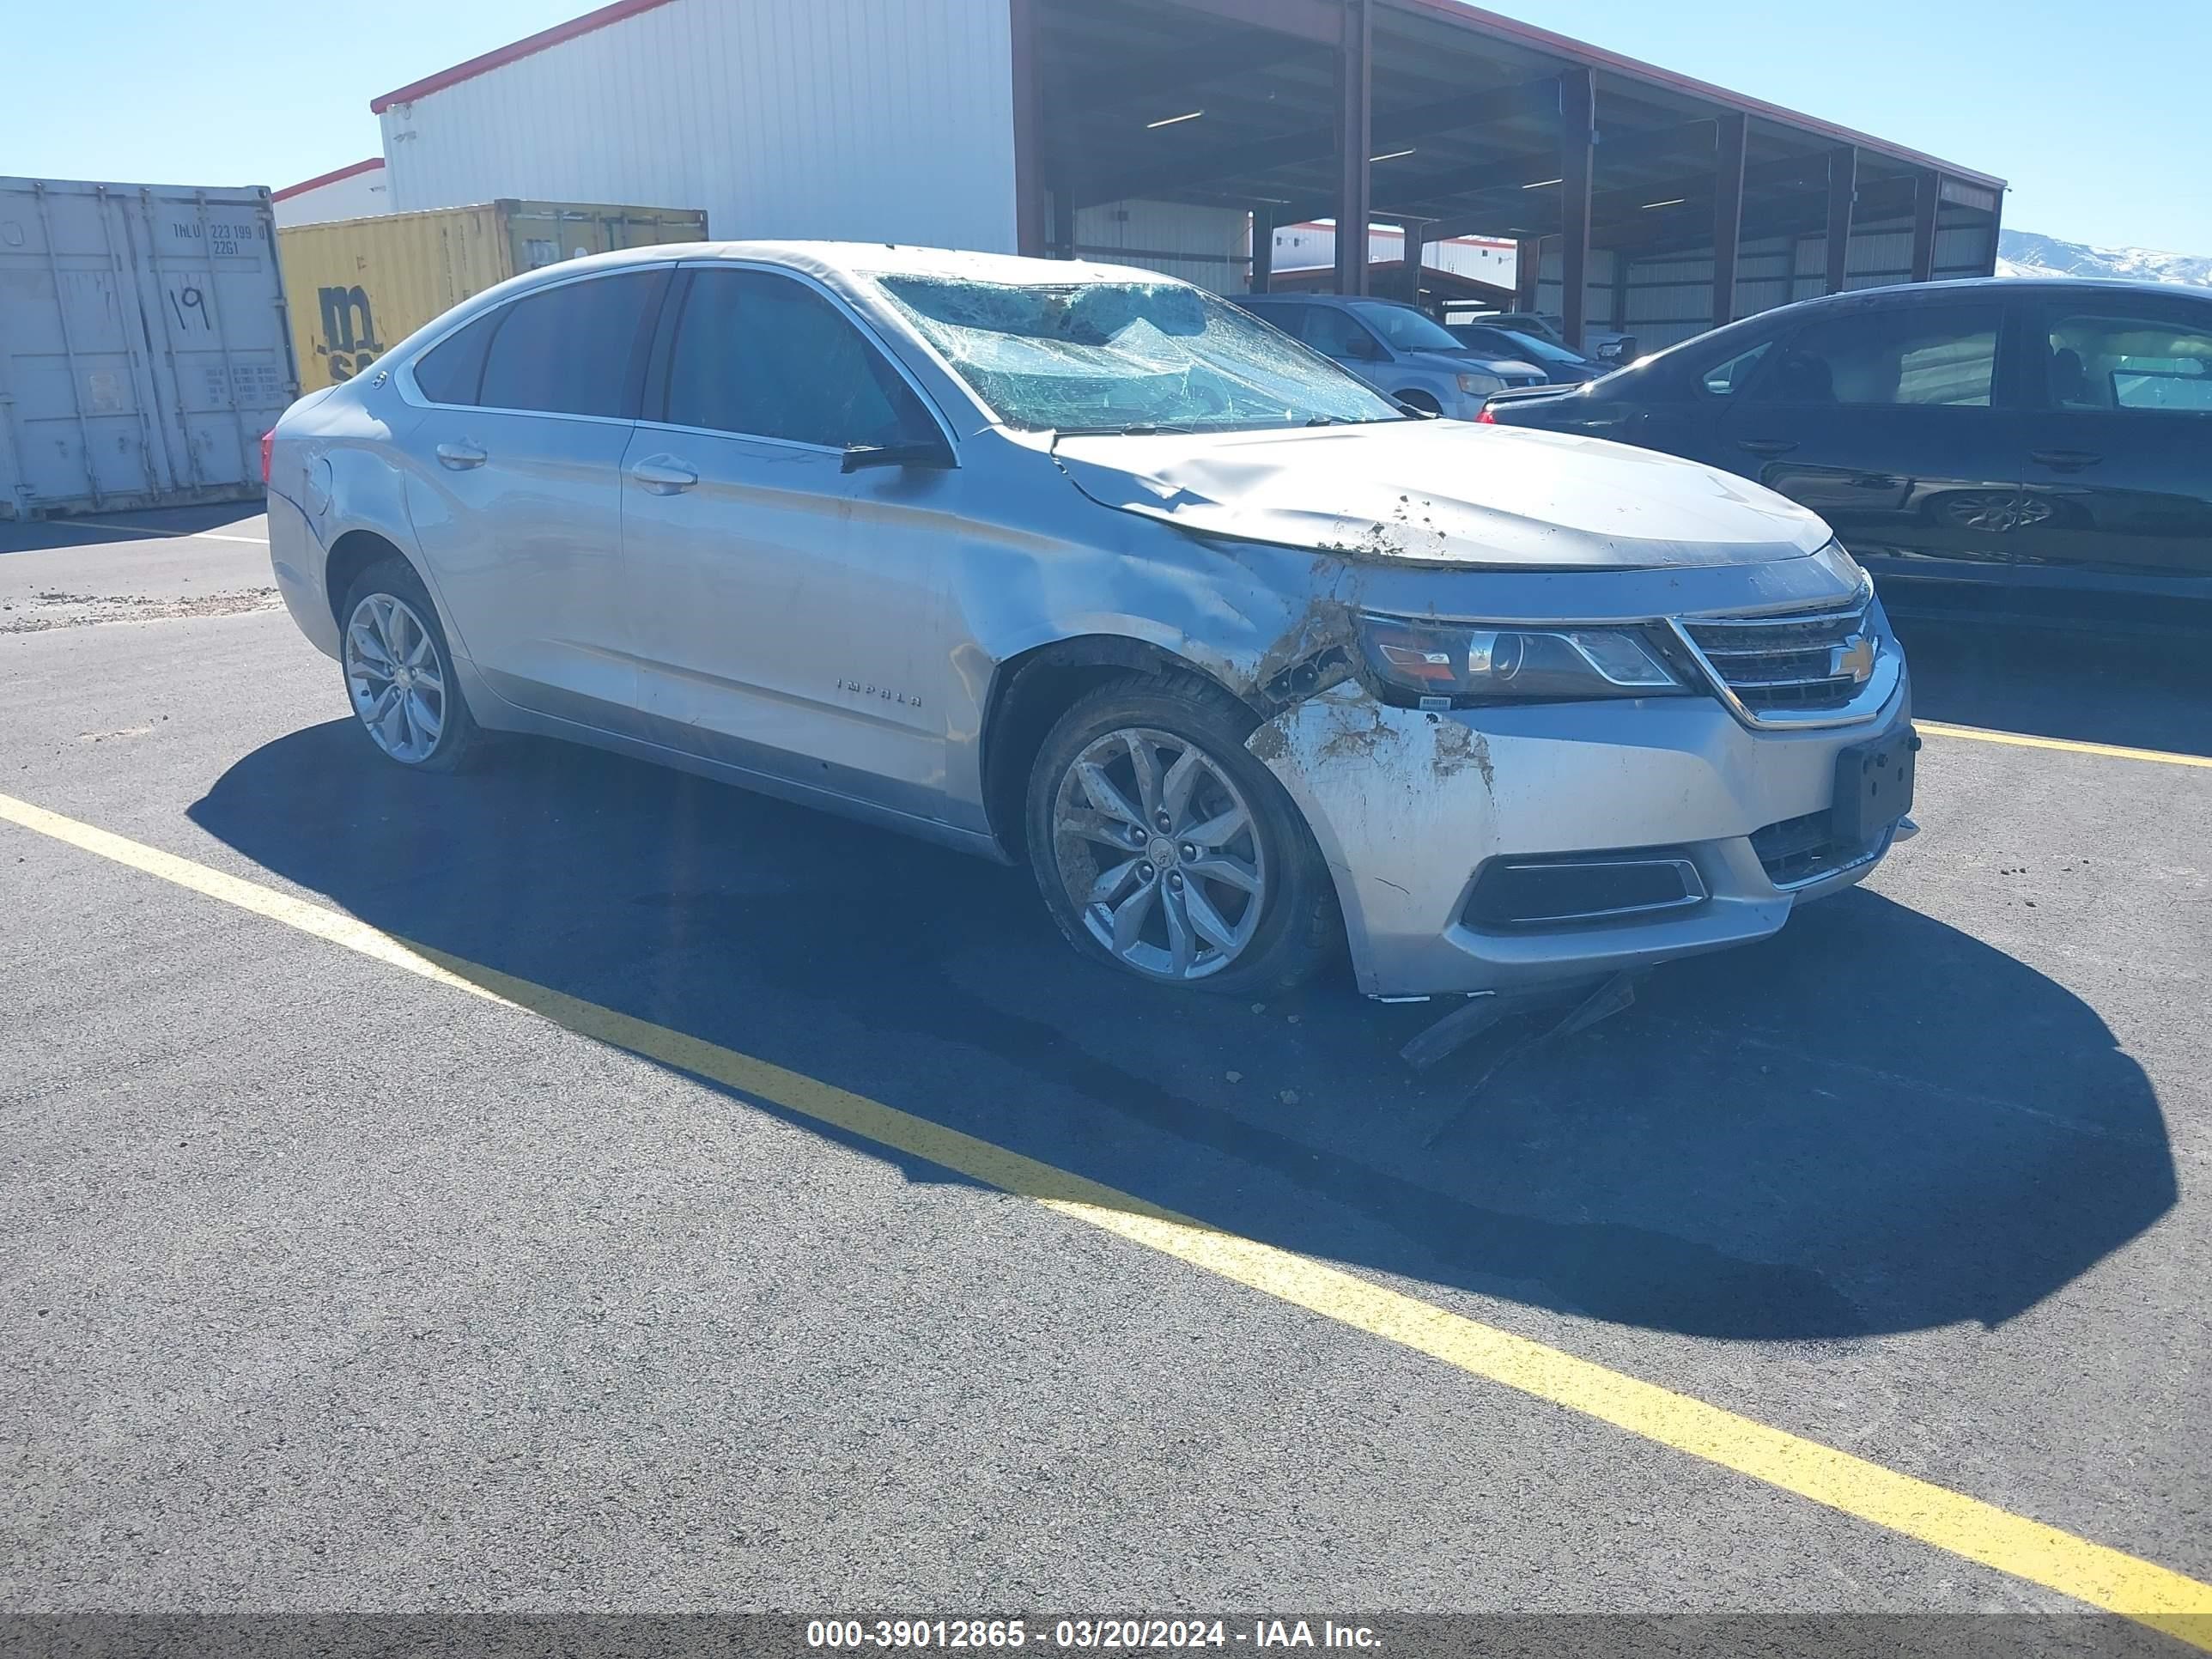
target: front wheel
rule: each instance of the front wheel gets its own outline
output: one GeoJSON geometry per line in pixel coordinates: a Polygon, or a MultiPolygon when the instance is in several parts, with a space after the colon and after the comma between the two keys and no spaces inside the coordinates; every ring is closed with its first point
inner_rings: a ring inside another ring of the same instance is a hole
{"type": "Polygon", "coordinates": [[[1313,976],[1334,952],[1340,933],[1332,886],[1310,833],[1279,782],[1243,747],[1254,723],[1251,713],[1217,688],[1195,678],[1133,676],[1083,697],[1057,722],[1037,757],[1028,790],[1028,848],[1041,890],[1062,932],[1079,950],[1152,981],[1227,994],[1286,990],[1313,976]]]}
{"type": "Polygon", "coordinates": [[[400,558],[383,559],[361,574],[343,601],[342,663],[348,696],[362,729],[380,754],[414,770],[456,771],[471,761],[482,739],[457,683],[451,654],[428,595],[411,567],[400,558]]]}

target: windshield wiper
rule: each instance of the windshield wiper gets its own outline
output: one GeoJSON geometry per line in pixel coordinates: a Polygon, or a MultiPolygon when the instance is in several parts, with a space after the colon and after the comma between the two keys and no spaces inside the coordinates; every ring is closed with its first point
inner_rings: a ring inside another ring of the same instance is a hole
{"type": "Polygon", "coordinates": [[[1139,422],[1122,424],[1082,427],[1063,426],[1054,429],[1060,436],[1188,434],[1196,431],[1196,428],[1183,424],[1139,422]]]}

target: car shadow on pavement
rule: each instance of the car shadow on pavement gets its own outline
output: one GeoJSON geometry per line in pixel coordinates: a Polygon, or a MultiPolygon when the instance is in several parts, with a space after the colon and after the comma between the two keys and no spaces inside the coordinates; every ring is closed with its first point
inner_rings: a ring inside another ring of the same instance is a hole
{"type": "Polygon", "coordinates": [[[13,552],[167,540],[195,533],[223,532],[263,517],[267,507],[258,495],[252,500],[72,516],[0,520],[0,556],[13,552]]]}
{"type": "MultiPolygon", "coordinates": [[[[1661,969],[1625,1015],[1500,1073],[1470,1101],[1480,1053],[1414,1076],[1395,1052],[1443,1006],[1383,1007],[1358,998],[1344,975],[1268,1004],[1168,994],[1077,958],[1054,933],[1027,874],[625,759],[550,743],[504,742],[488,771],[457,778],[414,776],[375,759],[348,722],[301,729],[243,757],[191,808],[192,821],[257,864],[404,939],[832,1083],[1235,1232],[1347,1264],[1644,1328],[1724,1338],[1834,1340],[2015,1316],[2145,1229],[2175,1201],[2175,1175],[2155,1093],[2093,1010],[2052,981],[1970,936],[1863,890],[1810,906],[1774,941],[1661,969]]],[[[920,1181],[958,1179],[862,1140],[920,1181]]]]}
{"type": "Polygon", "coordinates": [[[1896,622],[1913,675],[1915,714],[1923,719],[2050,738],[2212,756],[2212,656],[2201,636],[2129,636],[1981,623],[1901,619],[1896,622]]]}

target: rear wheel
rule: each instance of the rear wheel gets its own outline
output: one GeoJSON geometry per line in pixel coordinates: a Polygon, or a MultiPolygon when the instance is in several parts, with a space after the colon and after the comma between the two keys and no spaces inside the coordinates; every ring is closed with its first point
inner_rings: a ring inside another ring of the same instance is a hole
{"type": "Polygon", "coordinates": [[[471,762],[482,740],[456,681],[451,654],[427,591],[411,567],[396,556],[373,564],[357,578],[343,603],[342,662],[348,696],[362,728],[380,754],[413,770],[452,772],[471,762]]]}
{"type": "Polygon", "coordinates": [[[1195,678],[1133,676],[1087,695],[1063,716],[1043,743],[1028,789],[1028,845],[1040,888],[1062,932],[1079,950],[1152,981],[1228,994],[1285,990],[1310,978],[1333,954],[1340,932],[1332,886],[1310,833],[1282,787],[1243,746],[1255,721],[1250,712],[1217,688],[1195,678]]]}

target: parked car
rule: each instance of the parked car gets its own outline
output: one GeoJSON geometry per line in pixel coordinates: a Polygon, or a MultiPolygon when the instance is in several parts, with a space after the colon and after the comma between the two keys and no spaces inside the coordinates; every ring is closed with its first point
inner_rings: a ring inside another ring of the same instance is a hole
{"type": "Polygon", "coordinates": [[[2071,280],[1984,279],[1872,289],[1805,301],[1716,330],[1565,396],[1494,401],[1485,419],[1613,439],[1704,461],[1764,483],[1825,516],[1896,606],[2063,623],[2212,623],[2212,294],[2169,287],[2071,280]]]}
{"type": "MultiPolygon", "coordinates": [[[[1555,314],[1528,312],[1446,312],[1448,327],[1462,322],[1503,328],[1547,342],[1566,349],[1578,350],[1565,332],[1564,319],[1555,314]]],[[[1584,346],[1577,353],[1596,361],[1607,369],[1635,361],[1638,354],[1635,337],[1614,331],[1584,328],[1584,346]]]]}
{"type": "Polygon", "coordinates": [[[1518,332],[1480,323],[1446,324],[1446,331],[1464,347],[1484,356],[1516,358],[1542,371],[1547,385],[1575,386],[1611,371],[1611,365],[1604,364],[1537,335],[1518,332]]]}
{"type": "Polygon", "coordinates": [[[1235,296],[1235,303],[1297,338],[1385,394],[1423,412],[1474,421],[1491,392],[1546,384],[1544,373],[1516,356],[1502,357],[1470,351],[1420,309],[1398,301],[1317,294],[1259,294],[1235,296]]]}
{"type": "MultiPolygon", "coordinates": [[[[1202,290],[1137,269],[870,245],[727,243],[639,249],[564,262],[489,289],[392,348],[368,374],[295,403],[265,441],[272,567],[290,614],[341,672],[365,748],[417,773],[455,770],[501,730],[569,738],[1030,866],[1046,906],[1079,951],[1152,981],[1242,993],[1297,983],[1347,942],[1360,988],[1397,997],[1568,982],[1768,936],[1804,901],[1857,882],[1890,846],[1910,802],[1912,746],[1905,665],[1865,578],[1813,513],[1714,469],[1581,439],[1413,416],[1316,354],[1202,290]]],[[[410,796],[434,834],[440,796],[410,796]]]]}

